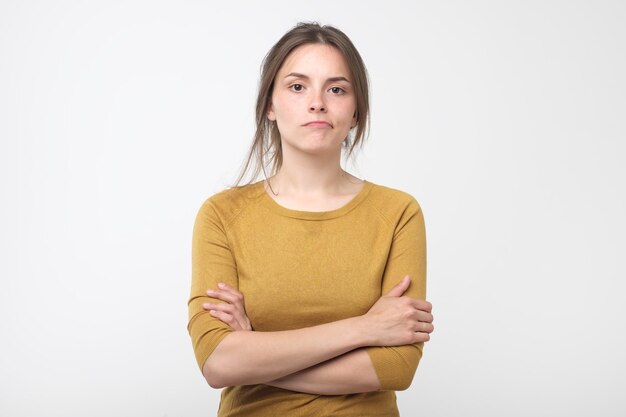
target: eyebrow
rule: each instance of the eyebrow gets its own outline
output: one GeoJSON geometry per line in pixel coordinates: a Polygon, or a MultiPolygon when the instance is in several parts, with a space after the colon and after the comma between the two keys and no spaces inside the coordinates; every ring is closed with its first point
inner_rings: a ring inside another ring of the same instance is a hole
{"type": "MultiPolygon", "coordinates": [[[[292,77],[300,78],[309,80],[309,77],[303,74],[293,72],[286,75],[285,78],[292,77]]],[[[338,77],[331,77],[326,80],[332,82],[341,81],[345,81],[349,83],[351,82],[345,77],[341,76],[336,76],[338,77]]]]}

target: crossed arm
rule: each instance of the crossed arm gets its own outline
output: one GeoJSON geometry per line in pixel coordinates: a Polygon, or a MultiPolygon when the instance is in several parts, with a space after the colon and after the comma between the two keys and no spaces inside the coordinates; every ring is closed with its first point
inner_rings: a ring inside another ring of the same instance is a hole
{"type": "MultiPolygon", "coordinates": [[[[309,328],[275,332],[240,332],[202,307],[207,298],[219,299],[215,294],[207,296],[206,290],[215,286],[219,276],[233,288],[238,288],[237,271],[223,224],[209,202],[200,210],[194,227],[192,295],[189,302],[190,319],[188,327],[193,342],[197,360],[205,375],[217,375],[211,386],[249,385],[259,383],[302,392],[329,395],[336,395],[380,390],[400,390],[408,388],[421,356],[424,339],[420,340],[408,335],[404,341],[392,343],[389,339],[390,332],[379,337],[376,343],[366,338],[355,344],[348,336],[360,338],[362,332],[355,332],[348,323],[332,322],[309,328]],[[250,358],[259,351],[263,352],[263,358],[250,358]]],[[[422,310],[415,304],[411,314],[422,316],[419,320],[428,326],[411,330],[429,334],[432,330],[430,304],[425,301],[425,249],[423,221],[417,202],[411,202],[397,225],[382,282],[382,293],[387,294],[403,273],[410,273],[414,279],[407,294],[414,301],[420,301],[422,310]]],[[[410,321],[414,327],[418,317],[411,317],[410,321]]],[[[396,318],[396,325],[401,322],[396,318]]],[[[223,306],[229,303],[218,303],[223,306]]]]}
{"type": "Polygon", "coordinates": [[[219,289],[206,291],[208,295],[225,302],[203,304],[204,309],[239,333],[225,338],[205,363],[203,373],[212,387],[260,383],[294,391],[327,395],[340,395],[380,390],[380,382],[364,345],[402,344],[428,341],[433,328],[430,302],[401,297],[411,283],[407,276],[387,294],[380,299],[366,315],[310,328],[259,337],[250,345],[252,339],[244,334],[252,330],[245,308],[243,294],[228,285],[221,284],[219,289]],[[254,355],[246,355],[246,345],[254,348],[254,355]],[[334,356],[329,359],[318,362],[327,353],[334,356]],[[220,375],[220,370],[228,369],[228,375],[220,375]],[[344,349],[352,349],[345,353],[340,353],[344,349]],[[269,350],[262,347],[266,342],[269,350]]]}

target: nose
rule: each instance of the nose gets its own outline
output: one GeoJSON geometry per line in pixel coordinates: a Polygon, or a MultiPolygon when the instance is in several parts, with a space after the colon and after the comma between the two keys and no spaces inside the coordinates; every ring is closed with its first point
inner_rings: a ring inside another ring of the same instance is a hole
{"type": "Polygon", "coordinates": [[[311,96],[311,101],[309,109],[312,112],[326,112],[326,107],[322,94],[318,93],[314,93],[312,97],[311,96]]]}

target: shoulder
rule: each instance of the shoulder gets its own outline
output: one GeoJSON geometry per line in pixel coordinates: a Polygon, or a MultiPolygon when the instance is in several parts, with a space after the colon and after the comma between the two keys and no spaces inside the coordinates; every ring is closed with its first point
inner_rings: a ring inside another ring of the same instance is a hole
{"type": "Polygon", "coordinates": [[[210,216],[219,218],[220,222],[224,224],[230,223],[236,216],[249,207],[256,204],[264,191],[261,182],[257,182],[249,184],[225,189],[217,192],[205,199],[198,212],[198,216],[210,216]]]}
{"type": "Polygon", "coordinates": [[[421,206],[415,197],[408,192],[398,189],[378,184],[372,183],[373,185],[369,194],[368,202],[372,209],[378,211],[380,215],[390,223],[395,224],[401,218],[405,216],[412,216],[417,214],[421,215],[422,211],[421,206]]]}

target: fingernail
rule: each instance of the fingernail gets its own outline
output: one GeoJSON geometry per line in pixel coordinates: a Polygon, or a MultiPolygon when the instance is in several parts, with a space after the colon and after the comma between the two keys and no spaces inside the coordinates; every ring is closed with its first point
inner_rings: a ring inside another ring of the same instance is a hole
{"type": "Polygon", "coordinates": [[[206,303],[202,305],[204,306],[203,307],[208,309],[209,308],[213,305],[210,303],[206,303]]]}
{"type": "Polygon", "coordinates": [[[213,290],[207,290],[207,293],[212,294],[216,292],[213,290]]]}
{"type": "Polygon", "coordinates": [[[225,284],[220,282],[219,284],[218,282],[218,287],[223,288],[225,288],[225,284]]]}

